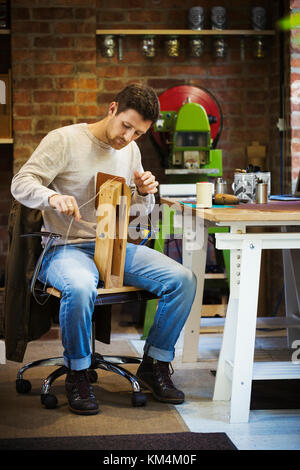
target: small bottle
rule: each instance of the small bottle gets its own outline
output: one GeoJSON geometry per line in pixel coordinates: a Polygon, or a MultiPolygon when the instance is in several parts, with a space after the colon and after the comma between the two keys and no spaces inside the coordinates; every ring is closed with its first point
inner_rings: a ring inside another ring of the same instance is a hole
{"type": "Polygon", "coordinates": [[[268,185],[267,183],[259,182],[256,186],[256,203],[259,204],[264,204],[268,203],[268,185]]]}

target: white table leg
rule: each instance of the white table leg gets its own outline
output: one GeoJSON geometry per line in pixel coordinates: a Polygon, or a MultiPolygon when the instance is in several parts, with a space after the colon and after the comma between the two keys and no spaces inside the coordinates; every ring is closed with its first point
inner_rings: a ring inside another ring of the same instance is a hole
{"type": "MultiPolygon", "coordinates": [[[[207,250],[208,228],[203,225],[202,228],[202,233],[197,235],[200,239],[191,239],[190,236],[191,233],[186,225],[183,234],[183,246],[182,250],[183,258],[183,265],[187,267],[193,271],[197,278],[197,288],[195,297],[190,314],[185,325],[183,335],[184,335],[183,344],[182,362],[196,362],[198,357],[199,332],[203,297],[207,250]]],[[[196,220],[201,221],[201,219],[196,220]]]]}
{"type": "Polygon", "coordinates": [[[227,308],[226,319],[224,327],[223,338],[219,358],[214,389],[213,400],[227,401],[231,399],[232,379],[226,374],[227,360],[234,357],[234,348],[235,342],[238,307],[238,299],[234,298],[230,295],[227,308]]]}
{"type": "MultiPolygon", "coordinates": [[[[232,381],[226,372],[228,366],[227,363],[228,360],[232,361],[234,356],[238,308],[240,284],[241,260],[242,255],[240,249],[230,249],[230,292],[227,309],[223,335],[222,344],[219,356],[217,371],[214,390],[213,400],[230,400],[231,396],[232,381]]],[[[231,233],[237,233],[235,232],[245,233],[246,227],[238,225],[231,227],[231,233]]]]}
{"type": "Polygon", "coordinates": [[[257,239],[253,242],[248,238],[243,241],[240,252],[236,249],[231,249],[231,287],[228,311],[226,317],[222,346],[220,354],[213,400],[231,400],[230,413],[230,423],[242,423],[248,421],[251,394],[256,326],[257,309],[260,274],[260,268],[262,244],[261,240],[257,239]]]}
{"type": "Polygon", "coordinates": [[[232,368],[232,387],[230,417],[230,423],[237,423],[248,422],[249,416],[253,369],[256,327],[257,309],[259,288],[261,256],[262,244],[261,240],[257,240],[253,243],[246,239],[243,244],[242,252],[241,275],[240,287],[237,318],[234,354],[232,368]]]}

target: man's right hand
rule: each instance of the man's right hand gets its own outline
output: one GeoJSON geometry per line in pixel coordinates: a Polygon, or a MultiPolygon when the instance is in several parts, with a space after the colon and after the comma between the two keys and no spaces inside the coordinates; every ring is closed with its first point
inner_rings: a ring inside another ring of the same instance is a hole
{"type": "Polygon", "coordinates": [[[49,206],[57,210],[61,213],[73,216],[77,222],[81,219],[81,215],[75,198],[72,196],[55,194],[55,195],[49,197],[49,206]]]}

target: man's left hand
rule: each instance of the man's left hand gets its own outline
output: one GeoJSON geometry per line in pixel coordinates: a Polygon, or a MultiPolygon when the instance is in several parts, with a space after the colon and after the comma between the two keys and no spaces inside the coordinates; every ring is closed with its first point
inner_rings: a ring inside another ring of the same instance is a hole
{"type": "Polygon", "coordinates": [[[142,173],[135,171],[134,174],[134,182],[137,188],[139,194],[143,195],[152,194],[156,193],[158,191],[158,187],[157,189],[159,183],[156,181],[155,177],[150,171],[146,171],[142,173]]]}

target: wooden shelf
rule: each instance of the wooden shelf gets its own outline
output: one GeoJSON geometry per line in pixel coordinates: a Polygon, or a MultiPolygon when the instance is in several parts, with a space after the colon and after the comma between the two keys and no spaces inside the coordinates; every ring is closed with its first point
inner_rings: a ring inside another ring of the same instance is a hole
{"type": "Polygon", "coordinates": [[[11,138],[1,138],[0,136],[0,144],[11,144],[13,143],[13,139],[11,138]]]}
{"type": "Polygon", "coordinates": [[[11,33],[10,29],[0,29],[0,35],[9,35],[11,33]]]}
{"type": "Polygon", "coordinates": [[[160,35],[164,35],[171,36],[169,35],[196,36],[219,36],[217,35],[226,36],[267,36],[274,35],[277,33],[273,30],[264,30],[260,31],[254,30],[212,30],[199,30],[181,29],[183,30],[171,29],[167,30],[163,29],[104,29],[96,29],[96,35],[160,35]]]}

